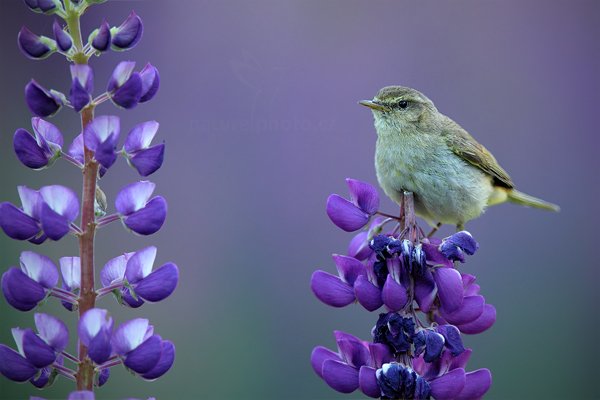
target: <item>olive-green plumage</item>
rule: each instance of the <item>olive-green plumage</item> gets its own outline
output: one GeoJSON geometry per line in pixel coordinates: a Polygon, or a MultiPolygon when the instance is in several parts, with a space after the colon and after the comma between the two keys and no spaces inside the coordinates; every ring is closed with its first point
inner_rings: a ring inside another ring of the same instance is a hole
{"type": "Polygon", "coordinates": [[[462,226],[466,222],[481,215],[487,206],[510,201],[522,205],[557,211],[560,207],[516,190],[510,177],[487,149],[480,144],[466,131],[450,118],[440,113],[426,96],[414,89],[398,86],[389,86],[380,90],[373,100],[359,102],[373,110],[378,138],[376,148],[375,163],[378,180],[387,195],[399,204],[403,190],[414,192],[416,213],[433,226],[438,222],[462,226]]]}

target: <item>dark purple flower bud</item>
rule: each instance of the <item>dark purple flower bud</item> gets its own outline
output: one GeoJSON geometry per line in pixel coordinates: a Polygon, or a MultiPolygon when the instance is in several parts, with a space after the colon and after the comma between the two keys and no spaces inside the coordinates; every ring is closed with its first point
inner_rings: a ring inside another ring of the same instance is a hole
{"type": "Polygon", "coordinates": [[[53,31],[57,47],[63,52],[67,52],[71,49],[73,42],[71,37],[59,24],[55,19],[53,26],[53,31]]]}
{"type": "Polygon", "coordinates": [[[143,32],[143,25],[140,17],[133,11],[132,11],[124,22],[118,27],[111,30],[112,35],[111,48],[117,51],[124,51],[133,48],[138,43],[142,36],[143,32]]]}
{"type": "Polygon", "coordinates": [[[412,272],[413,256],[414,246],[412,242],[407,239],[402,239],[400,247],[400,254],[403,266],[408,269],[408,273],[412,272]]]}
{"type": "Polygon", "coordinates": [[[359,181],[351,179],[346,179],[351,195],[349,201],[335,194],[330,196],[327,201],[327,214],[335,225],[348,232],[356,231],[362,227],[369,221],[370,217],[376,213],[379,206],[379,197],[377,191],[372,185],[359,181]]]}
{"type": "Polygon", "coordinates": [[[124,150],[129,164],[135,168],[139,172],[141,176],[147,176],[159,169],[163,162],[165,145],[163,143],[150,147],[150,145],[160,125],[155,121],[148,121],[137,125],[129,132],[125,141],[124,150]]]}
{"type": "Polygon", "coordinates": [[[415,274],[419,275],[423,274],[423,272],[427,266],[426,263],[426,255],[422,247],[421,243],[414,246],[411,258],[412,263],[411,265],[411,269],[415,274]]]}
{"type": "Polygon", "coordinates": [[[15,132],[13,143],[15,153],[21,162],[28,167],[34,169],[38,169],[43,168],[51,164],[60,154],[63,143],[62,135],[56,126],[35,116],[32,120],[32,124],[34,132],[34,136],[24,129],[19,129],[15,132]]]}
{"type": "Polygon", "coordinates": [[[141,377],[145,379],[151,381],[156,379],[165,374],[172,366],[174,362],[175,358],[175,347],[172,342],[164,339],[161,343],[161,353],[160,358],[156,365],[151,369],[147,372],[142,374],[141,377]]]}
{"type": "Polygon", "coordinates": [[[106,369],[102,369],[97,375],[97,378],[95,384],[98,388],[104,385],[108,380],[110,376],[110,369],[108,368],[104,368],[106,369]]]}
{"type": "Polygon", "coordinates": [[[108,23],[105,18],[100,27],[97,31],[93,32],[90,38],[92,47],[97,50],[101,52],[108,50],[111,40],[111,36],[110,27],[108,23]]]}
{"type": "Polygon", "coordinates": [[[112,339],[112,343],[115,353],[122,357],[124,365],[135,372],[141,374],[148,373],[157,365],[160,360],[162,349],[162,339],[157,335],[153,334],[154,329],[147,319],[140,318],[136,318],[121,325],[115,332],[112,339]]]}
{"type": "Polygon", "coordinates": [[[349,244],[348,251],[348,255],[362,261],[368,258],[372,254],[372,250],[370,248],[370,244],[368,239],[374,237],[377,233],[381,232],[381,224],[384,218],[378,217],[372,220],[367,232],[360,232],[353,238],[349,244]]]}
{"type": "Polygon", "coordinates": [[[453,268],[440,267],[442,268],[436,268],[433,275],[438,291],[438,295],[441,307],[448,313],[453,313],[461,307],[463,300],[463,291],[462,278],[459,272],[453,268]]]}
{"type": "Polygon", "coordinates": [[[39,60],[46,58],[56,51],[57,43],[53,40],[43,36],[39,36],[30,31],[29,29],[23,26],[19,32],[18,37],[18,45],[23,54],[29,58],[39,60]]]}
{"type": "Polygon", "coordinates": [[[411,368],[395,362],[384,364],[384,366],[376,371],[376,379],[381,391],[382,398],[399,399],[429,399],[431,391],[429,384],[424,378],[420,376],[411,368]]]}
{"type": "Polygon", "coordinates": [[[89,65],[77,64],[72,64],[70,67],[72,79],[72,83],[69,95],[69,99],[75,111],[79,112],[91,102],[93,89],[93,71],[89,65]]]}
{"type": "Polygon", "coordinates": [[[53,91],[49,91],[39,85],[33,78],[25,87],[25,100],[31,112],[36,115],[42,117],[47,117],[56,114],[64,103],[64,95],[58,92],[53,91]]]}
{"type": "Polygon", "coordinates": [[[56,9],[56,5],[55,1],[51,0],[23,0],[26,4],[32,11],[37,12],[43,12],[49,14],[53,13],[56,9]]]}
{"type": "Polygon", "coordinates": [[[445,345],[450,351],[454,358],[466,350],[463,345],[461,336],[459,330],[455,326],[451,325],[439,325],[436,329],[438,333],[444,337],[445,341],[445,345]]]}
{"type": "Polygon", "coordinates": [[[113,325],[113,320],[105,309],[94,308],[87,311],[81,318],[79,322],[78,329],[80,341],[88,347],[88,356],[97,364],[102,364],[109,358],[112,352],[111,341],[111,337],[113,325]]]}
{"type": "Polygon", "coordinates": [[[140,99],[140,103],[148,101],[152,99],[158,91],[160,83],[160,77],[157,68],[149,63],[147,63],[145,67],[140,71],[140,75],[142,82],[142,96],[140,99]]]}
{"type": "Polygon", "coordinates": [[[18,240],[32,240],[37,237],[41,233],[41,229],[39,221],[39,212],[42,201],[39,192],[28,188],[24,186],[18,186],[18,191],[22,205],[22,209],[17,208],[12,204],[8,202],[0,203],[0,226],[9,237],[18,240]]]}
{"type": "Polygon", "coordinates": [[[108,84],[107,91],[114,104],[120,107],[127,109],[133,108],[139,103],[142,96],[142,80],[139,73],[132,71],[135,67],[135,62],[129,61],[124,61],[119,63],[113,72],[108,84]]]}
{"type": "Polygon", "coordinates": [[[439,249],[449,260],[456,261],[465,262],[465,254],[472,255],[477,251],[479,244],[475,241],[470,233],[466,231],[462,231],[456,233],[445,239],[439,247],[439,249]]]}
{"type": "Polygon", "coordinates": [[[373,329],[372,334],[374,343],[382,343],[388,346],[395,354],[404,353],[410,349],[415,331],[415,324],[412,318],[403,317],[393,312],[380,314],[376,325],[373,329]]]}
{"type": "Polygon", "coordinates": [[[45,234],[52,240],[59,240],[70,231],[70,224],[77,218],[79,211],[79,202],[77,196],[71,189],[59,185],[44,186],[39,190],[42,200],[40,218],[41,224],[45,234]]]}
{"type": "Polygon", "coordinates": [[[103,167],[108,168],[115,162],[117,157],[116,150],[116,146],[120,131],[120,119],[116,116],[99,116],[86,126],[83,133],[83,141],[86,147],[94,152],[94,157],[103,167]]]}
{"type": "Polygon", "coordinates": [[[396,239],[390,237],[386,235],[381,235],[381,234],[374,237],[369,244],[369,246],[373,252],[374,252],[381,258],[386,258],[390,256],[387,250],[388,246],[391,242],[396,239]]]}
{"type": "Polygon", "coordinates": [[[128,228],[137,233],[143,235],[149,235],[158,231],[166,220],[167,206],[166,200],[160,196],[156,196],[149,200],[155,188],[155,184],[148,181],[141,181],[125,186],[118,194],[115,201],[115,207],[120,215],[124,223],[128,228]]]}
{"type": "Polygon", "coordinates": [[[439,358],[443,350],[445,341],[444,336],[430,329],[426,329],[418,331],[414,338],[415,354],[419,355],[424,352],[424,361],[430,363],[439,358]]]}

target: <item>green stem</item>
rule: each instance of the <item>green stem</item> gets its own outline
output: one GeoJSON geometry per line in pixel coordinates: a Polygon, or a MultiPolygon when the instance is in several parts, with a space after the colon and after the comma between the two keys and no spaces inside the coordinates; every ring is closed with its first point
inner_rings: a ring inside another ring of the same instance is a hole
{"type": "MultiPolygon", "coordinates": [[[[96,225],[94,204],[96,191],[96,183],[99,165],[93,158],[93,153],[84,144],[83,186],[82,195],[82,210],[81,225],[82,233],[79,237],[79,247],[81,267],[81,288],[79,302],[79,317],[95,306],[96,294],[94,284],[94,242],[96,225]]],[[[88,351],[87,347],[80,342],[78,356],[80,362],[75,376],[78,390],[93,390],[94,374],[94,365],[87,355],[88,351]]],[[[80,64],[87,64],[87,58],[82,51],[83,47],[80,26],[80,16],[78,12],[69,6],[66,10],[67,15],[66,20],[69,31],[73,39],[76,52],[73,57],[74,62],[80,64]]],[[[81,121],[82,131],[94,119],[94,108],[92,104],[81,111],[81,121]]]]}

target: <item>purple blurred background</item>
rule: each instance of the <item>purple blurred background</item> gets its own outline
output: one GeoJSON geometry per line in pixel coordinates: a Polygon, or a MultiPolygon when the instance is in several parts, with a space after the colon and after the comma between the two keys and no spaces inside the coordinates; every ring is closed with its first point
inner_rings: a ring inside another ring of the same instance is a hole
{"type": "MultiPolygon", "coordinates": [[[[115,255],[153,244],[158,247],[157,265],[173,260],[180,266],[182,280],[176,293],[164,302],[134,310],[122,309],[110,298],[98,304],[111,310],[118,324],[135,316],[149,317],[160,335],[177,343],[177,361],[170,373],[152,384],[144,382],[116,367],[109,383],[98,391],[100,398],[148,397],[162,398],[285,399],[361,398],[359,394],[341,396],[329,389],[310,369],[309,354],[315,345],[334,346],[332,330],[339,328],[366,339],[377,316],[357,306],[337,311],[322,304],[309,291],[309,277],[317,267],[334,271],[330,253],[344,253],[351,236],[336,229],[324,213],[325,198],[332,192],[346,194],[344,178],[351,177],[376,183],[373,164],[375,137],[371,113],[356,104],[359,99],[371,98],[382,85],[401,84],[419,89],[491,150],[522,190],[562,205],[560,215],[505,204],[491,209],[483,217],[467,225],[482,247],[463,269],[476,275],[487,300],[498,308],[498,321],[489,332],[465,340],[475,350],[468,369],[489,367],[495,376],[489,399],[599,398],[595,380],[598,368],[598,264],[593,254],[598,202],[597,111],[600,101],[600,3],[595,1],[346,1],[113,1],[92,8],[82,21],[85,36],[105,17],[117,26],[133,8],[145,22],[144,38],[134,51],[92,59],[98,92],[102,90],[117,60],[151,61],[160,70],[162,86],[155,100],[124,114],[107,103],[98,108],[97,115],[118,113],[125,134],[135,123],[153,118],[162,123],[157,138],[168,143],[164,167],[150,178],[170,205],[166,226],[153,237],[132,237],[117,224],[101,230],[97,238],[98,268],[115,255]]],[[[81,190],[81,174],[62,161],[38,174],[20,165],[12,151],[12,133],[19,127],[29,128],[30,114],[23,101],[23,87],[32,76],[45,86],[67,91],[70,79],[65,60],[58,56],[36,63],[23,58],[16,47],[16,36],[21,25],[50,36],[52,18],[33,14],[18,0],[0,2],[0,200],[18,202],[16,186],[60,183],[81,190]]],[[[45,393],[0,378],[0,398],[23,398],[31,394],[63,399],[73,386],[62,378],[45,393]]],[[[20,314],[0,299],[0,341],[12,345],[10,326],[32,327],[32,314],[20,314]]],[[[140,178],[121,159],[100,183],[111,200],[122,185],[140,178]]],[[[0,236],[0,271],[18,263],[19,252],[33,246],[0,236]]],[[[68,238],[33,249],[55,258],[77,252],[76,240],[68,238]]],[[[76,115],[66,110],[53,119],[69,142],[79,131],[76,115]]],[[[76,319],[51,301],[41,308],[72,322],[76,319]]],[[[382,209],[392,212],[397,208],[386,198],[382,209]]]]}

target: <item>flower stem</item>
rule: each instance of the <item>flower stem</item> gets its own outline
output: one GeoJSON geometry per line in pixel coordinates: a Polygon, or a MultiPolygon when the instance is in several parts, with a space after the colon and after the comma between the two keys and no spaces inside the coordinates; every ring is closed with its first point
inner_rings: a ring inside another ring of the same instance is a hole
{"type": "MultiPolygon", "coordinates": [[[[83,179],[81,228],[82,232],[79,237],[79,245],[81,268],[81,288],[79,300],[79,317],[89,310],[95,307],[96,292],[94,286],[94,240],[96,225],[94,203],[95,205],[96,182],[99,167],[97,162],[93,160],[93,152],[86,147],[84,141],[84,152],[83,179]]],[[[80,362],[75,376],[78,390],[93,390],[94,372],[93,364],[87,355],[88,348],[80,341],[78,356],[80,362]]],[[[73,56],[73,62],[80,64],[87,64],[88,59],[82,51],[83,47],[81,33],[79,12],[69,7],[66,20],[69,31],[74,41],[76,52],[73,56]]],[[[89,106],[80,111],[82,132],[94,117],[94,106],[89,106]]]]}

